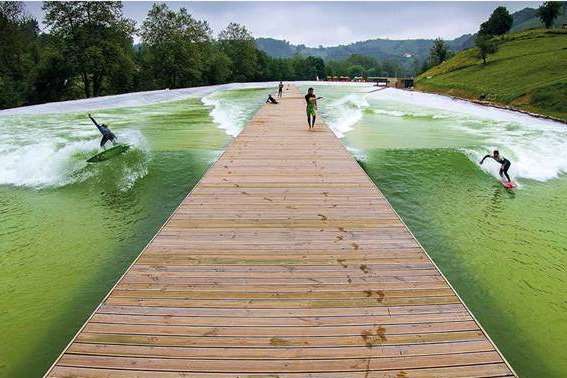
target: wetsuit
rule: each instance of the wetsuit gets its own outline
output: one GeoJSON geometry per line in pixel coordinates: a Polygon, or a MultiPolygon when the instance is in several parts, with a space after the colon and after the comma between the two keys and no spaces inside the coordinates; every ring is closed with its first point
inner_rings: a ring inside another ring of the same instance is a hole
{"type": "Polygon", "coordinates": [[[511,165],[511,162],[507,159],[502,156],[499,155],[498,159],[491,155],[485,155],[481,161],[481,165],[486,158],[491,158],[501,164],[501,166],[499,172],[500,177],[504,179],[504,175],[508,181],[509,182],[511,182],[510,175],[509,177],[508,171],[511,165]]]}
{"type": "Polygon", "coordinates": [[[280,82],[278,89],[278,97],[280,97],[281,99],[283,90],[284,85],[281,83],[280,82]]]}
{"type": "Polygon", "coordinates": [[[306,110],[308,123],[310,128],[314,127],[316,118],[316,104],[315,106],[316,96],[313,94],[307,94],[306,96],[305,94],[306,106],[306,110]],[[315,100],[315,101],[312,101],[312,99],[315,100]]]}
{"type": "Polygon", "coordinates": [[[274,104],[278,104],[277,100],[272,97],[271,94],[268,96],[268,100],[267,98],[266,103],[270,102],[270,103],[274,104]]]}
{"type": "Polygon", "coordinates": [[[110,130],[106,125],[99,125],[93,117],[89,115],[89,117],[103,136],[100,143],[100,146],[104,148],[104,145],[109,141],[111,141],[114,145],[116,138],[116,137],[110,130]]]}

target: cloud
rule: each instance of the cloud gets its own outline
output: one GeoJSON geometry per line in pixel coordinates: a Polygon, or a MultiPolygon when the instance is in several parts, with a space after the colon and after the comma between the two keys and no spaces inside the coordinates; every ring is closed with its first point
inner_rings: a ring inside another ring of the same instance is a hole
{"type": "MultiPolygon", "coordinates": [[[[245,25],[255,37],[271,37],[309,46],[346,44],[358,41],[377,38],[402,39],[436,38],[453,39],[463,34],[477,32],[480,23],[487,19],[496,6],[504,5],[512,12],[528,7],[538,7],[542,2],[494,2],[480,1],[478,2],[167,2],[169,7],[175,9],[186,7],[196,18],[207,20],[215,32],[219,32],[231,22],[235,22],[245,25]]],[[[124,2],[124,13],[140,25],[153,3],[147,2],[124,2]]],[[[26,3],[30,13],[42,20],[41,3],[26,3]]]]}

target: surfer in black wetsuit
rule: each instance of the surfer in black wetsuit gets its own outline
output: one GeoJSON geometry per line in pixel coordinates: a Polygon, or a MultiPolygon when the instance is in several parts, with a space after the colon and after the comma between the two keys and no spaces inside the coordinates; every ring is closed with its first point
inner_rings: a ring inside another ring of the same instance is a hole
{"type": "Polygon", "coordinates": [[[283,86],[284,88],[283,82],[280,81],[278,88],[278,98],[281,98],[283,94],[283,86]]]}
{"type": "Polygon", "coordinates": [[[109,141],[111,141],[114,145],[117,138],[105,124],[103,124],[99,125],[96,121],[91,115],[89,112],[88,116],[95,125],[102,135],[102,140],[101,138],[100,146],[105,149],[105,144],[109,141]]]}
{"type": "Polygon", "coordinates": [[[486,158],[491,158],[497,162],[501,164],[501,166],[499,172],[500,176],[503,180],[505,176],[507,180],[510,184],[511,180],[508,171],[511,165],[511,162],[507,159],[500,155],[499,151],[498,150],[494,150],[492,155],[488,155],[484,156],[480,162],[481,166],[486,158]]]}
{"type": "Polygon", "coordinates": [[[271,94],[269,94],[268,99],[267,98],[266,103],[270,102],[270,103],[274,104],[278,104],[278,101],[274,98],[273,97],[271,94]]]}

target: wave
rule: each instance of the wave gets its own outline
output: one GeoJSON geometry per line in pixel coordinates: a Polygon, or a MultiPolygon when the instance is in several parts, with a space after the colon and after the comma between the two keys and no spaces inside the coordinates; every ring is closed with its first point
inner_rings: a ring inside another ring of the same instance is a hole
{"type": "MultiPolygon", "coordinates": [[[[394,89],[386,89],[372,94],[369,97],[373,113],[395,115],[390,109],[394,105],[401,109],[399,117],[418,119],[443,120],[450,128],[468,135],[472,147],[461,149],[466,156],[477,165],[480,159],[496,148],[512,162],[510,172],[513,177],[544,181],[556,178],[567,172],[567,127],[560,123],[508,110],[488,107],[439,95],[405,91],[394,89]],[[384,106],[388,106],[388,110],[383,110],[384,106]]],[[[480,168],[498,178],[499,165],[488,159],[480,168]]]]}
{"type": "Polygon", "coordinates": [[[229,135],[233,137],[236,137],[244,127],[250,113],[245,105],[237,101],[231,101],[223,98],[222,92],[215,92],[202,98],[201,101],[204,105],[212,107],[210,114],[216,124],[229,135]]]}
{"type": "MultiPolygon", "coordinates": [[[[9,185],[40,188],[59,187],[84,181],[96,175],[103,169],[107,169],[105,163],[93,164],[85,163],[87,159],[99,151],[99,138],[87,140],[66,140],[62,138],[36,138],[30,135],[34,139],[29,139],[22,145],[8,145],[4,143],[0,143],[0,185],[9,185]],[[34,142],[38,139],[43,139],[39,142],[34,142]]],[[[114,164],[112,169],[122,171],[115,177],[120,177],[115,184],[121,189],[126,189],[131,187],[135,181],[147,174],[148,149],[141,133],[137,130],[120,130],[120,141],[133,146],[124,156],[120,164],[114,164]]]]}
{"type": "Polygon", "coordinates": [[[234,91],[240,89],[276,89],[278,83],[274,82],[264,82],[262,83],[252,83],[242,84],[221,89],[201,98],[201,102],[207,106],[212,107],[210,114],[216,124],[229,135],[233,137],[237,136],[257,109],[262,106],[268,93],[252,93],[240,92],[234,91]]]}
{"type": "Polygon", "coordinates": [[[344,134],[352,130],[355,125],[362,119],[363,113],[370,105],[366,99],[368,93],[353,93],[332,101],[324,106],[324,116],[329,126],[336,136],[340,138],[344,137],[344,134]]]}

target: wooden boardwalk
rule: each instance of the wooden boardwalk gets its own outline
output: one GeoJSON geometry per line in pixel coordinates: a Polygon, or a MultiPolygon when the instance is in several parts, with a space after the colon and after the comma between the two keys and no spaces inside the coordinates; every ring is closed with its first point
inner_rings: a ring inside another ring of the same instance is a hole
{"type": "Polygon", "coordinates": [[[54,377],[140,377],[239,378],[250,377],[311,378],[458,377],[511,377],[514,373],[387,201],[331,131],[320,123],[314,132],[307,132],[303,97],[292,87],[279,105],[265,105],[188,196],[111,291],[45,376],[54,377]]]}

